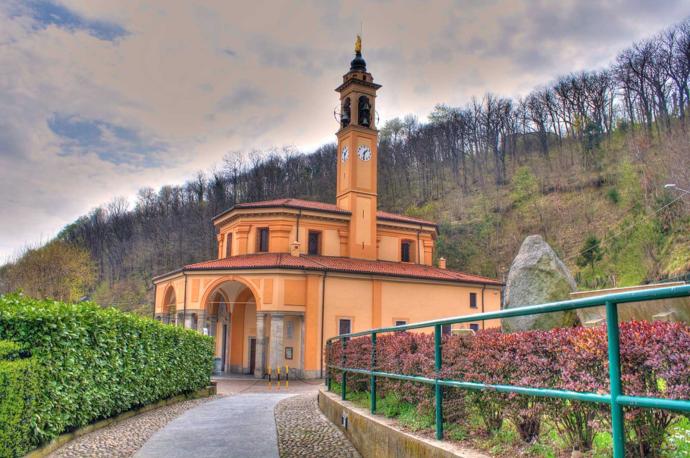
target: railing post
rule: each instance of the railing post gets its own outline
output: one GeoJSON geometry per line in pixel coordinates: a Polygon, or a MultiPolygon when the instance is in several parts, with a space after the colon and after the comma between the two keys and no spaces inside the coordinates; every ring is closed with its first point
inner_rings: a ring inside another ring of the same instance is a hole
{"type": "Polygon", "coordinates": [[[346,351],[346,339],[344,336],[341,340],[341,362],[342,374],[341,397],[342,401],[346,399],[346,394],[347,372],[343,369],[345,368],[346,360],[345,349],[346,351]]]}
{"type": "Polygon", "coordinates": [[[436,379],[435,390],[435,414],[436,434],[436,438],[440,440],[443,438],[443,422],[442,399],[442,386],[438,384],[438,380],[440,377],[440,373],[442,365],[441,340],[442,334],[442,329],[441,325],[437,324],[435,326],[434,338],[435,360],[435,375],[436,379]]]}
{"type": "Polygon", "coordinates": [[[608,300],[606,303],[606,313],[609,367],[611,407],[612,431],[613,453],[614,458],[624,458],[624,447],[625,439],[623,410],[618,402],[618,398],[622,393],[620,362],[620,356],[618,316],[617,304],[608,300]]]}
{"type": "Polygon", "coordinates": [[[332,342],[329,340],[326,345],[326,352],[327,358],[326,371],[325,384],[326,382],[327,391],[331,392],[331,378],[330,374],[331,372],[328,364],[330,361],[331,353],[332,342]]]}
{"type": "MultiPolygon", "coordinates": [[[[370,376],[370,410],[372,414],[376,414],[376,378],[373,372],[370,376]]],[[[370,370],[371,372],[375,371],[376,363],[376,346],[377,336],[375,332],[372,332],[371,337],[371,342],[372,346],[371,351],[371,359],[370,370]]]]}

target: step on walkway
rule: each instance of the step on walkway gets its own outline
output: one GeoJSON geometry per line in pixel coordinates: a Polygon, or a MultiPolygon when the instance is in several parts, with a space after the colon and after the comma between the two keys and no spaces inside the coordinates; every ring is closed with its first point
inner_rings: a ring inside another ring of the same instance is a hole
{"type": "Polygon", "coordinates": [[[292,395],[285,393],[243,393],[208,402],[186,412],[155,433],[134,456],[138,458],[227,457],[278,457],[279,453],[274,411],[276,404],[292,395]]]}

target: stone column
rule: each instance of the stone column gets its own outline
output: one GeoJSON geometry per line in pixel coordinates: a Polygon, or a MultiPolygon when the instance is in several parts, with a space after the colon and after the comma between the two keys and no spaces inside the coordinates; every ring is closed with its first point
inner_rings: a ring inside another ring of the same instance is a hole
{"type": "Polygon", "coordinates": [[[284,323],[284,318],[283,314],[272,313],[271,316],[270,339],[270,355],[271,361],[270,365],[272,368],[283,367],[284,365],[284,341],[283,337],[284,323]]]}
{"type": "Polygon", "coordinates": [[[185,317],[184,315],[184,328],[188,329],[192,329],[192,313],[188,312],[187,312],[185,317]]]}
{"type": "Polygon", "coordinates": [[[300,356],[299,371],[298,375],[303,378],[304,376],[304,372],[305,350],[306,350],[305,345],[305,317],[303,314],[300,318],[300,322],[301,326],[300,331],[300,356]]]}
{"type": "Polygon", "coordinates": [[[256,342],[255,363],[254,378],[262,378],[265,370],[265,348],[264,325],[265,317],[263,313],[257,313],[256,342]]]}
{"type": "Polygon", "coordinates": [[[203,333],[203,328],[205,327],[206,321],[206,311],[202,311],[198,313],[196,330],[200,333],[203,333]]]}

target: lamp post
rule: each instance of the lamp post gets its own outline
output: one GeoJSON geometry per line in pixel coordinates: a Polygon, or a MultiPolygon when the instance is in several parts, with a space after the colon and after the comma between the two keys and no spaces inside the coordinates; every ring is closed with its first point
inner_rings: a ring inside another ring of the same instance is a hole
{"type": "Polygon", "coordinates": [[[680,188],[674,183],[668,183],[670,184],[665,184],[664,187],[666,189],[674,189],[676,190],[684,193],[690,195],[690,191],[680,188]]]}

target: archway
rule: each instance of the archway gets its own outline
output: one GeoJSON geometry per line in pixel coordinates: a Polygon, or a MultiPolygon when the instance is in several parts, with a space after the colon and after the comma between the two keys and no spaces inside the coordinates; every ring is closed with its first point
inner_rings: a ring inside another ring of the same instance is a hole
{"type": "Polygon", "coordinates": [[[234,373],[249,374],[254,371],[257,361],[256,351],[257,331],[257,303],[254,293],[247,284],[232,277],[226,277],[213,282],[207,289],[202,298],[206,319],[204,327],[208,330],[208,334],[215,337],[215,345],[216,369],[226,373],[234,373]]]}
{"type": "Polygon", "coordinates": [[[172,285],[169,285],[164,295],[162,311],[161,317],[161,321],[166,324],[175,323],[177,304],[176,296],[174,288],[172,285]]]}

